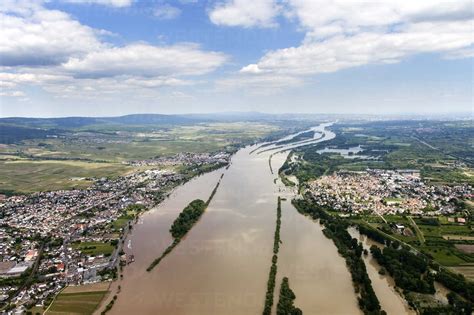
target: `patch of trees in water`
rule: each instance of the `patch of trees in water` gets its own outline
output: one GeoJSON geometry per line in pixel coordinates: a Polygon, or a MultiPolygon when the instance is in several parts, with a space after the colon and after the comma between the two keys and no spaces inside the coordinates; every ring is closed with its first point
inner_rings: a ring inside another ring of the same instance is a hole
{"type": "Polygon", "coordinates": [[[206,204],[203,200],[197,199],[192,201],[189,205],[185,207],[178,217],[173,223],[170,230],[171,235],[176,239],[182,238],[192,227],[199,219],[204,212],[206,208],[206,204]]]}
{"type": "Polygon", "coordinates": [[[325,209],[311,204],[305,200],[298,200],[294,199],[292,202],[296,209],[302,214],[309,215],[314,219],[320,219],[321,224],[325,227],[323,231],[326,237],[332,239],[337,248],[339,253],[344,257],[349,270],[351,274],[355,291],[358,293],[358,300],[359,308],[366,314],[385,314],[385,311],[382,310],[378,299],[373,289],[372,284],[367,272],[365,264],[362,257],[363,247],[361,243],[356,239],[351,237],[347,230],[348,222],[338,217],[332,216],[325,211],[325,209]]]}
{"type": "Polygon", "coordinates": [[[275,286],[276,282],[277,266],[278,256],[280,241],[281,213],[281,199],[282,198],[278,197],[276,227],[274,237],[274,244],[273,249],[272,264],[270,269],[269,276],[267,284],[267,290],[265,300],[265,304],[263,312],[263,315],[270,315],[273,304],[273,299],[275,286]]]}
{"type": "Polygon", "coordinates": [[[435,277],[436,280],[441,283],[446,287],[464,297],[464,298],[474,304],[474,283],[466,281],[465,277],[463,275],[450,272],[444,269],[440,269],[437,273],[435,277]]]}
{"type": "Polygon", "coordinates": [[[296,297],[294,293],[291,289],[289,285],[289,281],[287,277],[284,277],[282,280],[279,297],[279,301],[277,305],[277,315],[301,315],[303,314],[302,310],[298,308],[294,305],[294,301],[296,297]]]}
{"type": "MultiPolygon", "coordinates": [[[[291,121],[292,127],[285,126],[281,129],[273,132],[262,139],[259,142],[263,143],[254,150],[255,151],[262,148],[272,145],[279,141],[282,138],[295,133],[304,131],[304,130],[314,126],[314,123],[310,123],[302,122],[291,121]]],[[[252,153],[254,152],[250,152],[250,154],[252,153]]]]}
{"type": "Polygon", "coordinates": [[[161,255],[152,262],[146,270],[151,271],[155,267],[178,245],[181,240],[189,231],[200,218],[212,200],[216,193],[224,174],[222,174],[219,179],[216,185],[212,191],[207,201],[205,202],[199,199],[194,200],[186,206],[175,220],[170,228],[170,232],[174,239],[171,245],[168,246],[161,255]]]}

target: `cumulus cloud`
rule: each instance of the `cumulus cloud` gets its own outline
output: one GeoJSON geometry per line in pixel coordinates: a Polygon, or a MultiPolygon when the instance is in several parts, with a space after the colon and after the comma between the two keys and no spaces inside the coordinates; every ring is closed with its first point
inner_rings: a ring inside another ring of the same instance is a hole
{"type": "Polygon", "coordinates": [[[110,48],[91,53],[82,58],[72,58],[67,62],[63,64],[63,68],[67,71],[73,73],[78,76],[91,77],[104,77],[121,75],[152,76],[169,76],[198,75],[205,74],[214,70],[225,62],[227,58],[224,54],[216,52],[208,52],[202,51],[197,45],[154,46],[147,44],[132,44],[127,46],[110,48]]]}
{"type": "Polygon", "coordinates": [[[466,21],[461,22],[446,22],[434,24],[430,22],[407,26],[402,32],[390,33],[378,33],[364,32],[350,37],[344,36],[336,36],[321,42],[306,42],[300,46],[276,50],[268,53],[261,58],[257,64],[252,64],[242,68],[240,72],[251,73],[267,72],[291,74],[296,75],[312,75],[310,74],[332,72],[347,68],[373,63],[392,63],[399,62],[402,58],[414,53],[448,52],[471,45],[473,41],[469,27],[470,23],[466,21]]]}
{"type": "Polygon", "coordinates": [[[19,85],[39,85],[49,83],[54,83],[68,81],[72,80],[72,77],[64,75],[52,74],[41,73],[43,70],[35,71],[40,73],[29,72],[25,73],[19,72],[0,72],[0,86],[9,87],[15,87],[19,85]]]}
{"type": "Polygon", "coordinates": [[[65,13],[57,10],[48,10],[34,4],[30,6],[10,6],[7,1],[1,6],[0,13],[0,53],[0,65],[7,66],[54,65],[65,61],[72,56],[78,56],[90,51],[100,49],[105,45],[97,38],[95,30],[78,22],[65,13]]]}
{"type": "Polygon", "coordinates": [[[431,21],[454,21],[469,20],[473,18],[472,4],[470,0],[449,1],[441,0],[426,0],[410,1],[388,0],[381,1],[341,0],[288,0],[288,7],[289,15],[294,17],[307,32],[307,40],[343,34],[348,36],[367,31],[379,31],[387,33],[391,31],[393,27],[406,24],[431,21]]]}
{"type": "Polygon", "coordinates": [[[260,27],[272,27],[276,26],[275,18],[278,14],[280,7],[274,0],[228,0],[227,1],[221,2],[214,6],[209,12],[209,18],[214,24],[228,26],[236,26],[251,27],[255,26],[260,27]]]}
{"type": "MultiPolygon", "coordinates": [[[[213,71],[227,61],[228,57],[223,53],[204,50],[197,44],[154,45],[144,42],[115,46],[102,40],[101,36],[109,34],[106,30],[98,30],[82,24],[65,12],[45,8],[40,1],[24,1],[16,2],[7,0],[0,5],[0,21],[1,25],[0,40],[0,86],[4,96],[13,95],[15,89],[30,85],[41,86],[44,90],[57,95],[66,96],[97,95],[127,90],[136,92],[166,87],[174,87],[193,84],[195,80],[188,77],[203,75],[213,71]]],[[[114,3],[117,7],[132,1],[92,1],[101,4],[114,3]]]]}
{"type": "Polygon", "coordinates": [[[472,4],[470,0],[449,1],[439,0],[401,1],[394,0],[374,1],[347,0],[288,0],[285,16],[297,22],[305,33],[305,38],[299,46],[285,48],[267,52],[258,62],[241,67],[240,74],[262,76],[281,75],[302,76],[336,71],[347,68],[376,63],[395,63],[410,55],[422,53],[442,53],[448,58],[465,57],[471,56],[474,39],[472,32],[473,18],[472,4]]]}
{"type": "Polygon", "coordinates": [[[250,64],[242,68],[239,72],[242,73],[258,74],[263,72],[261,68],[256,64],[250,64]]]}
{"type": "Polygon", "coordinates": [[[158,18],[158,19],[167,20],[174,19],[178,17],[181,13],[181,11],[179,8],[172,6],[168,4],[163,4],[156,7],[153,12],[154,16],[158,18]]]}

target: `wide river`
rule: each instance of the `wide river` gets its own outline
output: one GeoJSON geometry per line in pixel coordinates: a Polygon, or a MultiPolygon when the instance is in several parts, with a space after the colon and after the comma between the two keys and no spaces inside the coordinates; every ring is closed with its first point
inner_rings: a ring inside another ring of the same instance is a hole
{"type": "MultiPolygon", "coordinates": [[[[296,192],[284,186],[276,179],[278,170],[284,162],[289,152],[283,150],[299,146],[293,143],[284,147],[273,145],[257,150],[257,146],[249,146],[238,151],[233,157],[229,168],[215,171],[198,177],[179,187],[161,204],[142,216],[129,235],[125,244],[125,252],[135,255],[135,262],[124,268],[123,278],[112,285],[113,295],[120,285],[120,292],[110,314],[205,314],[261,314],[264,304],[266,288],[271,262],[278,195],[289,199],[282,203],[281,245],[279,254],[275,305],[278,301],[277,296],[282,276],[287,276],[296,295],[295,303],[306,314],[360,314],[350,275],[344,261],[331,241],[322,234],[322,227],[308,218],[299,214],[289,202],[296,192]],[[151,272],[145,271],[149,265],[172,241],[169,228],[182,209],[191,201],[198,198],[206,200],[222,174],[224,175],[216,195],[200,220],[174,250],[151,272]],[[271,163],[274,175],[269,166],[269,159],[273,152],[271,163]]],[[[316,133],[314,142],[328,141],[336,135],[325,129],[329,123],[311,129],[324,134],[316,133]]],[[[390,314],[399,314],[403,307],[400,301],[381,306],[390,314]]],[[[375,290],[387,295],[386,300],[401,301],[393,290],[375,290]]],[[[377,282],[377,285],[389,285],[382,282],[377,282]]],[[[310,143],[306,140],[301,145],[310,143]]]]}

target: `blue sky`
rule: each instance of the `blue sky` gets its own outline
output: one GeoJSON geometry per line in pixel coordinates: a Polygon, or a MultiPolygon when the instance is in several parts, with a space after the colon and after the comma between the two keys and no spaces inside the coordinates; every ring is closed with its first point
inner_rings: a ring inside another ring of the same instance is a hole
{"type": "Polygon", "coordinates": [[[473,12],[470,0],[443,1],[421,0],[412,3],[400,0],[373,1],[347,0],[178,0],[172,1],[104,0],[26,1],[5,1],[0,4],[0,116],[36,116],[40,117],[80,115],[93,116],[139,113],[174,113],[239,111],[335,113],[436,113],[473,112],[473,12]]]}

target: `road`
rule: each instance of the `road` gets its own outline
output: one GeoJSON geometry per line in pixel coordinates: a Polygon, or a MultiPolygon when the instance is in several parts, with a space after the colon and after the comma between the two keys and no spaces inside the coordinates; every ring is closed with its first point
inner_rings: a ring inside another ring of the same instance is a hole
{"type": "Polygon", "coordinates": [[[416,231],[416,233],[421,244],[422,246],[425,242],[425,239],[423,234],[419,228],[416,223],[411,216],[408,216],[408,220],[409,220],[411,225],[413,226],[416,231]]]}

